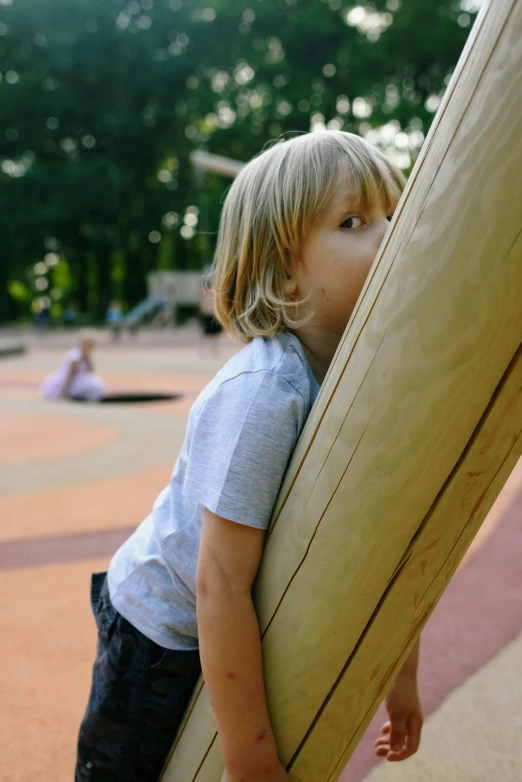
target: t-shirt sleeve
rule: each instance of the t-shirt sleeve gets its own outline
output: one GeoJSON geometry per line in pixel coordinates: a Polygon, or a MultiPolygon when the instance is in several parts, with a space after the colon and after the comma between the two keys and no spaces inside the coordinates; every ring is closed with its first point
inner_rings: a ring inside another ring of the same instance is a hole
{"type": "Polygon", "coordinates": [[[305,398],[285,379],[268,369],[256,372],[244,373],[221,384],[205,402],[199,412],[190,441],[183,490],[184,495],[222,517],[249,526],[266,530],[291,455],[294,449],[304,421],[305,398]]]}

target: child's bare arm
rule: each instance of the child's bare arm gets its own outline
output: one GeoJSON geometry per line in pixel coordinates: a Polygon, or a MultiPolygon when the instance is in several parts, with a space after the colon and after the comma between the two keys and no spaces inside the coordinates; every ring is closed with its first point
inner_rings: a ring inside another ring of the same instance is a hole
{"type": "Polygon", "coordinates": [[[417,675],[419,660],[420,640],[417,640],[389,692],[385,702],[390,719],[380,727],[382,735],[374,742],[377,756],[386,758],[390,761],[401,761],[413,755],[419,749],[423,721],[422,708],[418,692],[417,675]]]}
{"type": "Polygon", "coordinates": [[[62,398],[68,398],[72,381],[78,370],[79,362],[77,361],[73,361],[70,366],[62,389],[61,394],[62,398]]]}
{"type": "Polygon", "coordinates": [[[252,585],[258,570],[262,552],[264,531],[225,520],[205,509],[196,580],[198,629],[203,673],[210,696],[217,723],[226,766],[225,780],[264,780],[276,782],[288,779],[286,773],[279,763],[275,742],[267,711],[263,676],[259,628],[251,596],[252,585]]]}

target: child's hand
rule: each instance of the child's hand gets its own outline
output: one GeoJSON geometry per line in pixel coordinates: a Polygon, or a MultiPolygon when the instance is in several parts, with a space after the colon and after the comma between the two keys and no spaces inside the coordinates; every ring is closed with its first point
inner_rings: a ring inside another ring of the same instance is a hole
{"type": "Polygon", "coordinates": [[[225,770],[220,782],[289,782],[289,777],[285,769],[281,764],[277,764],[277,766],[258,776],[246,775],[241,776],[230,774],[225,770]]]}
{"type": "Polygon", "coordinates": [[[375,752],[378,757],[384,757],[389,761],[402,761],[415,753],[419,746],[423,719],[422,710],[418,693],[416,677],[399,676],[386,698],[385,704],[390,718],[381,728],[382,736],[375,740],[375,752]]]}

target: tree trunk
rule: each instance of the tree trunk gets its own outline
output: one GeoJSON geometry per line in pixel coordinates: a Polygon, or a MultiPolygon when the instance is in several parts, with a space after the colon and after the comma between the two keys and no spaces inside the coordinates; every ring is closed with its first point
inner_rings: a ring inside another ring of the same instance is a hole
{"type": "Polygon", "coordinates": [[[8,259],[4,253],[0,252],[0,325],[9,322],[13,316],[17,308],[8,292],[7,285],[9,281],[9,268],[8,259]]]}

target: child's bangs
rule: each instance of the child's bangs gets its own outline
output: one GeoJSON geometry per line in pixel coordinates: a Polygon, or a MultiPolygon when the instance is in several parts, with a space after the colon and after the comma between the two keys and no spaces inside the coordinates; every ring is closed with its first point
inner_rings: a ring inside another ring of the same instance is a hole
{"type": "Polygon", "coordinates": [[[355,208],[364,211],[369,211],[380,201],[387,212],[393,212],[405,185],[405,178],[401,171],[377,148],[356,135],[339,131],[327,131],[305,136],[290,142],[294,147],[293,151],[300,153],[299,169],[301,176],[297,178],[305,192],[299,193],[299,200],[301,209],[301,227],[306,234],[306,228],[315,217],[326,209],[340,188],[345,188],[353,201],[355,208]]]}
{"type": "Polygon", "coordinates": [[[391,168],[385,159],[381,160],[379,155],[371,156],[364,150],[366,154],[358,155],[355,150],[351,149],[339,156],[335,184],[335,191],[341,186],[346,185],[357,209],[364,211],[372,209],[378,202],[382,201],[384,208],[387,212],[392,212],[395,207],[404,187],[405,181],[400,172],[391,168]]]}

